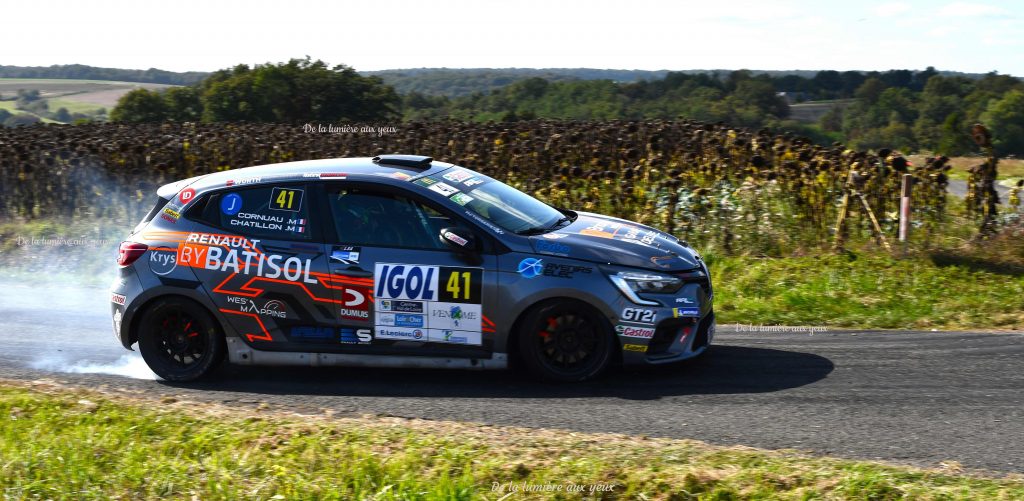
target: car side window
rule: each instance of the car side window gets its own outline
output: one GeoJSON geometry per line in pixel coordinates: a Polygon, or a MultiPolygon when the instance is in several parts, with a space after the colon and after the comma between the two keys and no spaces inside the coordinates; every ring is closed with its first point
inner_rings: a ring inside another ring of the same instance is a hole
{"type": "Polygon", "coordinates": [[[445,249],[438,236],[441,228],[450,224],[450,219],[433,209],[402,195],[353,187],[342,187],[329,190],[328,201],[340,243],[353,245],[426,249],[445,249]]]}
{"type": "Polygon", "coordinates": [[[309,207],[311,202],[308,191],[304,185],[285,185],[277,186],[270,185],[258,187],[236,189],[215,194],[206,205],[203,216],[204,220],[226,230],[258,238],[292,240],[308,240],[312,238],[309,223],[309,207]]]}

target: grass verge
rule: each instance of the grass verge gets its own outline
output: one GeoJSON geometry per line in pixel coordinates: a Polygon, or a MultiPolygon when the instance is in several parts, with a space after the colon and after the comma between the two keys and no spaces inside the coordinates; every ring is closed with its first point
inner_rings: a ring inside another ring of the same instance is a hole
{"type": "Polygon", "coordinates": [[[931,328],[948,329],[1024,329],[1024,272],[1014,264],[1001,264],[981,258],[975,260],[966,255],[952,252],[897,259],[882,252],[856,254],[777,258],[729,257],[707,256],[715,286],[716,311],[719,323],[828,326],[835,327],[913,329],[931,328]]]}
{"type": "Polygon", "coordinates": [[[962,474],[955,463],[947,463],[942,471],[868,462],[815,457],[793,451],[769,451],[711,446],[695,441],[529,429],[380,417],[344,418],[287,414],[263,407],[254,410],[209,404],[89,392],[36,383],[30,387],[0,382],[0,487],[8,498],[88,499],[139,498],[260,499],[307,498],[334,499],[810,499],[1024,499],[1024,479],[962,474]],[[521,492],[548,486],[549,492],[521,492]],[[567,492],[581,485],[584,492],[567,492]]]}

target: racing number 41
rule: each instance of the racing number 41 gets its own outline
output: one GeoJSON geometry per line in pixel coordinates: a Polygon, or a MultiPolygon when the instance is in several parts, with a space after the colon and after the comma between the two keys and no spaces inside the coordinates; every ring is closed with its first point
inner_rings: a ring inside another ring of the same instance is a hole
{"type": "Polygon", "coordinates": [[[472,291],[471,282],[471,272],[464,272],[452,271],[449,276],[446,287],[447,292],[451,293],[454,299],[462,299],[468,301],[473,300],[470,296],[472,291]],[[460,275],[464,285],[460,285],[460,275]],[[464,292],[464,297],[459,296],[464,292]]]}
{"type": "Polygon", "coordinates": [[[271,209],[297,212],[301,209],[303,190],[299,189],[291,189],[279,187],[274,187],[272,191],[270,205],[271,209]]]}
{"type": "Polygon", "coordinates": [[[289,190],[282,190],[278,196],[277,201],[277,205],[281,208],[292,208],[294,201],[294,192],[289,190]]]}

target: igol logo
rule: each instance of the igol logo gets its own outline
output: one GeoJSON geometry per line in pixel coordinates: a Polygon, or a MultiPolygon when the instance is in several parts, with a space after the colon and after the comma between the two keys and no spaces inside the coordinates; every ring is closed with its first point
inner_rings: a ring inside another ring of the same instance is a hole
{"type": "Polygon", "coordinates": [[[543,271],[542,260],[534,258],[525,258],[518,265],[517,271],[525,278],[530,279],[534,278],[542,274],[543,271]]]}

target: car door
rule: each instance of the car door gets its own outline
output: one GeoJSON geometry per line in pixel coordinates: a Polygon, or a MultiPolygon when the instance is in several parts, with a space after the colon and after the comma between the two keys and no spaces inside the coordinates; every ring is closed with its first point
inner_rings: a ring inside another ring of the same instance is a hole
{"type": "Polygon", "coordinates": [[[318,224],[310,220],[312,199],[309,185],[302,183],[275,184],[232,188],[212,194],[202,209],[202,223],[213,228],[191,233],[179,251],[180,259],[193,268],[226,322],[233,326],[245,342],[258,349],[281,351],[317,351],[317,346],[335,346],[338,341],[335,331],[337,321],[327,262],[318,224]]]}
{"type": "Polygon", "coordinates": [[[339,309],[340,329],[348,341],[342,343],[361,352],[387,354],[476,357],[487,356],[494,350],[494,324],[486,317],[489,310],[495,308],[496,257],[486,244],[476,253],[457,252],[443,244],[439,236],[442,228],[451,227],[473,228],[443,207],[404,189],[349,181],[328,181],[324,185],[326,209],[333,221],[328,233],[328,260],[339,309]]]}

